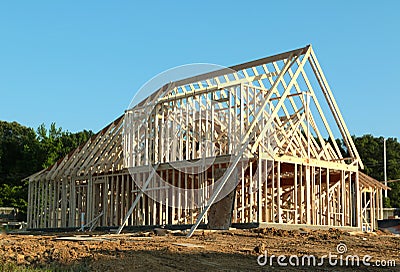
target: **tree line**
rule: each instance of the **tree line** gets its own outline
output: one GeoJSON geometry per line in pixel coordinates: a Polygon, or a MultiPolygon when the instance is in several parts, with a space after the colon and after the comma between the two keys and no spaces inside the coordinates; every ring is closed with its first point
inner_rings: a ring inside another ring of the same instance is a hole
{"type": "Polygon", "coordinates": [[[25,217],[27,208],[28,182],[23,179],[55,163],[58,159],[63,157],[70,152],[86,141],[93,135],[92,131],[85,130],[75,133],[64,131],[53,122],[48,129],[43,123],[36,130],[24,126],[16,122],[10,122],[0,121],[0,207],[14,207],[19,209],[23,218],[25,217]]]}
{"type": "MultiPolygon", "coordinates": [[[[34,173],[53,164],[58,160],[88,140],[94,133],[89,130],[85,130],[75,133],[64,131],[53,122],[48,129],[43,123],[36,130],[24,126],[16,122],[10,122],[0,121],[0,207],[12,207],[19,208],[23,215],[26,213],[27,203],[28,183],[22,180],[34,173]]],[[[383,137],[375,137],[371,135],[364,135],[360,137],[352,137],[365,166],[363,172],[380,181],[384,180],[383,167],[383,137]]],[[[400,144],[396,138],[390,138],[386,140],[387,152],[387,176],[388,180],[400,179],[400,144]]],[[[384,202],[386,207],[400,207],[400,182],[393,182],[388,185],[393,189],[388,192],[388,197],[384,202]]],[[[340,140],[336,140],[345,156],[348,156],[344,143],[340,140]]]]}
{"type": "MultiPolygon", "coordinates": [[[[384,137],[375,137],[369,134],[359,137],[353,137],[354,142],[362,160],[364,165],[364,169],[363,172],[379,181],[384,181],[384,137]]],[[[387,180],[393,180],[400,179],[400,144],[396,138],[386,138],[386,154],[387,176],[387,180]]],[[[392,189],[388,191],[388,198],[384,200],[384,207],[393,207],[400,208],[400,182],[389,182],[388,186],[392,189]]]]}

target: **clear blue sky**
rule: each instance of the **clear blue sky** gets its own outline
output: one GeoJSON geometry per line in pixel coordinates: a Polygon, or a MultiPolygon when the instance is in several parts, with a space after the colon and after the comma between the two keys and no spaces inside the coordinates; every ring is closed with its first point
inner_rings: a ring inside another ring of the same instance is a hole
{"type": "Polygon", "coordinates": [[[84,129],[99,130],[124,112],[135,92],[151,77],[169,68],[190,63],[212,63],[229,66],[304,46],[312,43],[352,135],[360,135],[368,133],[379,136],[400,138],[400,88],[398,81],[400,74],[400,1],[334,1],[330,4],[322,3],[328,1],[288,1],[284,5],[277,1],[195,1],[144,1],[135,3],[131,1],[3,1],[0,5],[0,120],[13,121],[36,128],[42,123],[48,124],[55,122],[64,129],[74,132],[84,129]]]}

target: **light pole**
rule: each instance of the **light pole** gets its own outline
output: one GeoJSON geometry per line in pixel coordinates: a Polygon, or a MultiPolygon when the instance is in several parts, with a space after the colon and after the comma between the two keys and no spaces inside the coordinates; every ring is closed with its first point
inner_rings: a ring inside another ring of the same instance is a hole
{"type": "MultiPolygon", "coordinates": [[[[386,138],[384,138],[384,146],[383,150],[384,160],[384,183],[386,187],[387,185],[387,170],[386,153],[386,138]]],[[[385,189],[385,197],[387,197],[387,189],[385,189]]]]}

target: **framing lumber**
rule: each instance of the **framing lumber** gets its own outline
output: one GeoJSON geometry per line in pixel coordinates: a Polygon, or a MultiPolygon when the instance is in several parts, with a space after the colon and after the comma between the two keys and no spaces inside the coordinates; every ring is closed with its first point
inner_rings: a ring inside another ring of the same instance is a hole
{"type": "Polygon", "coordinates": [[[166,84],[112,122],[85,143],[51,166],[29,177],[28,204],[28,228],[52,228],[81,227],[80,219],[83,213],[89,230],[96,226],[116,227],[120,233],[125,226],[137,226],[191,224],[190,237],[198,226],[207,224],[210,207],[222,198],[221,192],[226,186],[235,184],[231,218],[225,222],[246,224],[251,223],[347,227],[372,230],[377,226],[375,220],[382,217],[382,191],[388,188],[359,171],[363,165],[342,115],[311,45],[295,50],[166,84]],[[345,159],[336,141],[338,137],[342,138],[351,155],[345,159]]]}

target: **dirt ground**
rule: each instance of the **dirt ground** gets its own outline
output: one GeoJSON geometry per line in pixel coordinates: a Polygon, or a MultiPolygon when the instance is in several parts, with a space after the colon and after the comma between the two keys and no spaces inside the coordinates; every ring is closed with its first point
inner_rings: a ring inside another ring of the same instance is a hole
{"type": "Polygon", "coordinates": [[[190,239],[186,238],[182,232],[172,232],[158,229],[157,234],[153,232],[129,233],[121,235],[106,234],[68,233],[45,235],[29,235],[1,234],[0,239],[0,271],[7,271],[26,268],[30,271],[56,270],[61,271],[362,271],[400,271],[400,237],[380,232],[376,234],[350,233],[333,229],[322,231],[304,229],[287,231],[288,230],[262,229],[219,231],[199,231],[190,239]],[[350,260],[346,267],[345,257],[349,255],[358,255],[360,259],[360,266],[352,266],[350,260]],[[318,265],[308,265],[308,258],[304,259],[304,266],[301,258],[304,256],[315,255],[318,265]],[[286,259],[280,260],[288,266],[281,266],[277,261],[277,257],[269,258],[273,255],[284,255],[286,259]],[[361,261],[366,254],[372,257],[366,261],[371,266],[365,266],[361,261]],[[330,264],[327,256],[323,259],[324,263],[320,266],[322,255],[333,255],[330,264]],[[342,243],[341,252],[347,247],[347,251],[342,254],[337,253],[337,246],[342,243]],[[378,267],[375,261],[379,262],[391,267],[378,267]],[[395,268],[389,260],[394,260],[396,264],[395,268]],[[296,258],[290,255],[296,255],[299,260],[298,267],[296,258]],[[261,263],[267,261],[265,265],[259,265],[257,259],[261,263]],[[340,257],[344,261],[340,266],[340,257]],[[264,258],[267,251],[267,259],[264,258]]]}

